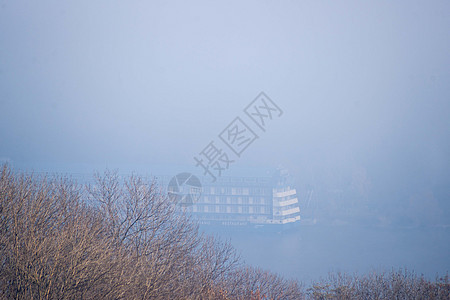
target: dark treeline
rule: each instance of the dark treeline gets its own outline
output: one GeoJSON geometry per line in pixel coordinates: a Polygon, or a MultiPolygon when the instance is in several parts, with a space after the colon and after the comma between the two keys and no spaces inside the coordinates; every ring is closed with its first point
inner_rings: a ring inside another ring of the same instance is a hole
{"type": "Polygon", "coordinates": [[[0,188],[0,298],[5,299],[248,299],[301,299],[305,298],[326,299],[334,298],[385,299],[414,299],[433,298],[448,299],[450,289],[447,277],[431,282],[407,272],[394,272],[387,274],[375,274],[362,277],[352,277],[338,274],[323,281],[314,283],[307,290],[300,283],[263,270],[244,265],[231,245],[199,232],[198,226],[179,210],[160,190],[154,181],[149,182],[137,176],[132,176],[122,181],[116,173],[110,172],[97,176],[94,185],[82,186],[64,177],[47,177],[13,172],[6,164],[1,169],[0,188]]]}

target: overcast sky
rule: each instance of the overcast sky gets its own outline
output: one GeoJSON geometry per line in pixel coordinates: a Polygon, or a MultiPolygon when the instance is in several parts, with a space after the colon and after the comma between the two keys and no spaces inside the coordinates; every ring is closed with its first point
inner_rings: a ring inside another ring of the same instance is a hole
{"type": "Polygon", "coordinates": [[[83,164],[88,165],[195,165],[194,157],[213,140],[219,142],[218,134],[237,116],[245,117],[243,110],[262,90],[283,110],[283,115],[272,120],[265,132],[255,130],[259,137],[231,166],[287,166],[305,182],[318,174],[350,174],[362,169],[376,188],[389,183],[402,191],[419,186],[429,189],[440,188],[441,197],[447,197],[450,180],[450,38],[450,1],[440,1],[264,1],[0,1],[0,159],[9,161],[18,166],[83,164]]]}

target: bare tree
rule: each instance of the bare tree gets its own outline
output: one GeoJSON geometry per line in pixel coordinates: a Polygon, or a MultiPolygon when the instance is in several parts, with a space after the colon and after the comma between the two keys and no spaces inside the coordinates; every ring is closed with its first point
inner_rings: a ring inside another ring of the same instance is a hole
{"type": "MultiPolygon", "coordinates": [[[[116,264],[110,262],[113,252],[104,234],[105,232],[102,220],[80,201],[80,187],[64,178],[50,180],[46,178],[34,178],[30,175],[15,176],[5,165],[2,170],[0,188],[1,225],[0,250],[2,259],[0,277],[0,293],[7,298],[59,298],[63,299],[84,297],[90,295],[109,292],[106,283],[110,283],[110,276],[116,264]]],[[[110,291],[114,285],[110,285],[110,291]]]]}
{"type": "Polygon", "coordinates": [[[7,165],[1,168],[0,189],[0,297],[20,299],[90,299],[95,298],[118,299],[297,299],[302,296],[300,287],[295,283],[268,272],[243,266],[231,244],[199,233],[197,225],[161,192],[155,181],[149,181],[135,175],[122,181],[116,172],[106,172],[101,176],[97,174],[96,181],[85,189],[69,179],[62,177],[40,177],[24,174],[15,174],[7,165]]]}

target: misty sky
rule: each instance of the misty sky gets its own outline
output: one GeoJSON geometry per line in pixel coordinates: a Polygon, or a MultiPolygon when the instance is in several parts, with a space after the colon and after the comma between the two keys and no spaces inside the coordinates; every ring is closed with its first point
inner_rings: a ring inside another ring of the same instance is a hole
{"type": "Polygon", "coordinates": [[[236,162],[234,166],[286,166],[303,182],[322,180],[331,186],[361,170],[371,183],[375,195],[409,195],[406,190],[430,191],[441,201],[448,200],[450,179],[450,1],[378,1],[371,3],[356,1],[96,1],[0,1],[0,158],[18,166],[82,164],[109,165],[195,164],[193,158],[231,122],[262,90],[285,111],[236,162]]]}

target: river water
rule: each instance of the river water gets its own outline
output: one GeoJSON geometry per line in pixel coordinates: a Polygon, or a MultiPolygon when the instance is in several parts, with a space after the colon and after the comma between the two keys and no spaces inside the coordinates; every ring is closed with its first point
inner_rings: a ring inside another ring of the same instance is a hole
{"type": "Polygon", "coordinates": [[[217,233],[221,238],[230,240],[233,245],[240,253],[242,258],[249,264],[271,270],[285,276],[298,279],[306,283],[324,277],[331,271],[343,271],[353,273],[363,274],[373,270],[380,271],[386,271],[399,268],[406,268],[433,280],[437,274],[444,275],[450,268],[450,228],[383,228],[348,226],[304,226],[294,230],[280,233],[236,230],[223,230],[217,233]]]}

